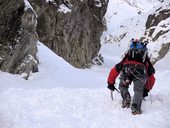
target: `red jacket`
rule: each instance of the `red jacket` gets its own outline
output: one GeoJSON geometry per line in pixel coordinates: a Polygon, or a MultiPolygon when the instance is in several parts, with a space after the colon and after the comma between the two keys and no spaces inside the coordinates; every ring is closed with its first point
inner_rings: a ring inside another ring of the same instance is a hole
{"type": "Polygon", "coordinates": [[[115,65],[116,66],[112,68],[109,74],[108,78],[108,82],[110,85],[114,85],[115,81],[118,76],[120,72],[121,71],[122,71],[124,64],[141,64],[145,66],[147,71],[147,75],[148,75],[146,84],[145,88],[148,90],[151,90],[155,82],[155,78],[154,76],[155,70],[150,61],[148,57],[145,62],[145,63],[138,62],[133,60],[134,61],[129,60],[131,61],[128,60],[126,56],[125,56],[123,60],[119,63],[115,65]]]}

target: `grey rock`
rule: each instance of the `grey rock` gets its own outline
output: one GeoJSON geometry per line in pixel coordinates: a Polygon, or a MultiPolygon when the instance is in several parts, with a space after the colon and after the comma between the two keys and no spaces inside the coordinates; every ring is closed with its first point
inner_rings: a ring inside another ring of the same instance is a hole
{"type": "MultiPolygon", "coordinates": [[[[145,35],[147,34],[149,34],[147,35],[151,37],[155,30],[155,28],[151,28],[157,26],[160,22],[170,17],[170,9],[166,8],[167,9],[163,9],[163,7],[161,7],[154,12],[154,13],[149,15],[145,26],[146,26],[146,30],[145,35]]],[[[164,31],[160,30],[156,35],[157,36],[152,37],[153,39],[153,41],[155,41],[162,35],[168,32],[169,31],[164,31]]],[[[167,26],[163,26],[161,27],[165,27],[167,26]]]]}
{"type": "Polygon", "coordinates": [[[11,0],[5,1],[0,0],[0,11],[1,9],[0,16],[0,70],[7,72],[20,74],[25,73],[29,74],[30,72],[34,72],[38,71],[38,60],[36,56],[37,50],[37,46],[36,44],[38,40],[38,36],[36,32],[36,27],[37,23],[36,16],[35,12],[30,8],[26,8],[23,0],[11,0]]]}
{"type": "Polygon", "coordinates": [[[95,0],[56,0],[53,2],[46,3],[45,0],[29,0],[37,13],[38,17],[37,32],[41,41],[57,54],[62,57],[71,64],[76,67],[81,68],[89,67],[89,66],[92,61],[98,54],[100,47],[101,47],[100,42],[100,38],[105,27],[103,20],[103,17],[106,11],[107,7],[108,1],[104,0],[100,0],[100,3],[95,0]],[[67,11],[62,11],[63,8],[67,9],[67,11]]]}
{"type": "Polygon", "coordinates": [[[170,48],[170,42],[167,42],[166,39],[168,37],[166,37],[170,31],[170,23],[168,22],[166,22],[163,24],[160,23],[164,21],[164,20],[168,20],[170,17],[170,2],[165,2],[167,3],[163,4],[165,6],[161,6],[154,11],[153,13],[148,16],[146,24],[145,23],[146,28],[145,33],[143,39],[143,40],[147,40],[150,41],[155,42],[159,39],[160,40],[165,40],[162,43],[162,45],[159,51],[158,52],[158,57],[153,59],[153,63],[155,63],[159,60],[163,58],[168,52],[170,48]]]}
{"type": "Polygon", "coordinates": [[[158,52],[159,56],[153,61],[153,65],[154,64],[161,59],[169,52],[170,46],[170,41],[169,43],[163,44],[162,45],[160,51],[158,52]]]}

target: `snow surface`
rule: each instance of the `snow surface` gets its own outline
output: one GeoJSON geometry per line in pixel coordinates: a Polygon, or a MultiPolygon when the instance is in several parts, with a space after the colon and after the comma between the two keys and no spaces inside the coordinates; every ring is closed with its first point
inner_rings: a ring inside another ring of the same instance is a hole
{"type": "Polygon", "coordinates": [[[95,6],[98,7],[102,7],[102,4],[100,0],[95,0],[95,6]]]}
{"type": "Polygon", "coordinates": [[[65,6],[67,5],[62,4],[58,6],[60,7],[59,8],[58,11],[64,13],[71,13],[72,10],[67,7],[65,6]]]}
{"type": "Polygon", "coordinates": [[[37,18],[37,15],[35,11],[31,5],[28,0],[24,0],[25,7],[24,10],[26,11],[30,8],[34,13],[36,16],[37,18]]]}
{"type": "MultiPolygon", "coordinates": [[[[166,69],[162,69],[162,65],[168,66],[169,62],[168,63],[169,54],[155,65],[156,69],[156,76],[157,80],[154,88],[147,99],[143,102],[142,106],[143,114],[135,116],[131,115],[130,109],[125,109],[121,108],[121,98],[119,93],[114,92],[114,100],[112,101],[110,97],[110,91],[105,87],[107,86],[106,81],[111,65],[117,62],[118,60],[111,62],[111,57],[107,58],[111,64],[100,67],[94,67],[89,70],[84,70],[76,69],[70,65],[61,58],[56,55],[41,43],[38,43],[38,48],[39,52],[38,54],[40,61],[40,70],[37,74],[32,74],[31,78],[27,81],[21,78],[21,76],[8,74],[9,73],[0,72],[1,81],[0,82],[1,87],[0,100],[1,105],[0,108],[0,123],[2,128],[73,128],[77,127],[88,128],[110,128],[114,127],[125,128],[134,127],[141,128],[145,127],[146,128],[169,128],[170,124],[168,120],[170,120],[170,99],[168,98],[170,95],[170,88],[169,86],[170,78],[166,76],[170,76],[170,68],[166,69]]],[[[130,90],[131,94],[133,94],[132,87],[131,85],[130,90]]],[[[108,56],[111,55],[112,51],[108,51],[108,56]]]]}
{"type": "Polygon", "coordinates": [[[46,0],[46,2],[54,2],[54,0],[46,0]]]}
{"type": "MultiPolygon", "coordinates": [[[[134,116],[131,113],[130,109],[123,109],[121,106],[121,97],[119,93],[115,91],[113,94],[114,99],[111,101],[110,92],[107,88],[107,77],[112,66],[119,62],[123,53],[128,48],[128,43],[121,44],[109,43],[103,43],[100,52],[104,58],[105,63],[101,66],[95,66],[90,69],[77,69],[72,66],[54,53],[41,43],[38,41],[38,56],[40,61],[38,73],[31,74],[28,80],[24,80],[21,75],[13,75],[8,73],[0,72],[0,128],[81,128],[135,128],[170,128],[170,85],[169,87],[170,79],[170,68],[169,64],[170,52],[163,59],[156,63],[155,67],[156,69],[156,82],[154,87],[142,105],[143,114],[134,116]]],[[[133,85],[130,85],[130,92],[133,96],[133,85]]],[[[119,78],[116,82],[116,87],[118,87],[119,78]]],[[[129,35],[126,40],[131,37],[129,35]]]]}
{"type": "Polygon", "coordinates": [[[124,22],[130,18],[132,18],[140,14],[137,13],[139,12],[143,13],[147,12],[152,9],[152,8],[160,3],[158,0],[109,0],[109,3],[106,15],[105,15],[107,26],[107,31],[103,34],[109,34],[113,32],[116,28],[116,27],[120,26],[121,23],[124,22]]]}

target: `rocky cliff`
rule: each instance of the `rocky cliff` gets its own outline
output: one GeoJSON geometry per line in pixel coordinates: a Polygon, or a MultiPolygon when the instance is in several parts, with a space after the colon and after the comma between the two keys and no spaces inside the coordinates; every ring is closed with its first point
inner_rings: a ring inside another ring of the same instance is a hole
{"type": "Polygon", "coordinates": [[[156,52],[158,52],[158,56],[153,58],[153,62],[155,63],[166,55],[170,48],[170,41],[169,37],[170,33],[170,2],[165,2],[165,3],[159,6],[153,13],[148,16],[145,26],[146,26],[145,34],[144,35],[144,39],[150,41],[148,42],[153,42],[157,43],[160,47],[160,49],[156,52]],[[158,43],[159,41],[160,43],[158,43]],[[159,44],[161,43],[161,45],[159,44]]]}
{"type": "Polygon", "coordinates": [[[7,72],[21,74],[26,72],[29,77],[29,73],[38,71],[38,60],[36,56],[37,50],[37,41],[40,40],[57,54],[64,58],[67,61],[74,66],[79,68],[83,68],[88,67],[91,62],[97,55],[100,48],[100,38],[104,29],[103,17],[105,13],[107,8],[108,0],[11,0],[6,1],[0,0],[0,40],[0,70],[7,72]]]}
{"type": "Polygon", "coordinates": [[[38,17],[37,32],[41,41],[51,49],[57,54],[62,57],[67,61],[74,66],[79,68],[83,68],[88,67],[91,62],[97,55],[100,48],[100,38],[104,29],[103,17],[105,13],[107,8],[108,0],[55,0],[51,1],[39,0],[30,0],[31,4],[37,13],[38,17]]]}
{"type": "Polygon", "coordinates": [[[36,16],[35,12],[22,0],[10,0],[4,1],[6,0],[1,0],[0,3],[0,55],[0,70],[7,72],[14,73],[19,73],[17,74],[25,73],[29,74],[30,72],[34,72],[38,71],[38,67],[37,65],[38,63],[36,55],[37,51],[37,47],[36,44],[38,40],[38,37],[36,31],[36,24],[37,26],[36,16]]]}

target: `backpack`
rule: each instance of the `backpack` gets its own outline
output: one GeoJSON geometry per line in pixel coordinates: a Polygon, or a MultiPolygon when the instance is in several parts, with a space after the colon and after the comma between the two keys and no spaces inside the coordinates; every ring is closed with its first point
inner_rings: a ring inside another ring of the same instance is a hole
{"type": "Polygon", "coordinates": [[[148,54],[148,50],[146,46],[147,46],[147,42],[142,43],[144,42],[140,42],[137,40],[133,41],[135,40],[133,40],[130,45],[130,49],[128,51],[128,60],[133,60],[139,62],[144,63],[148,54]]]}

